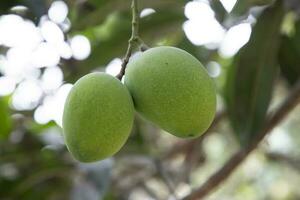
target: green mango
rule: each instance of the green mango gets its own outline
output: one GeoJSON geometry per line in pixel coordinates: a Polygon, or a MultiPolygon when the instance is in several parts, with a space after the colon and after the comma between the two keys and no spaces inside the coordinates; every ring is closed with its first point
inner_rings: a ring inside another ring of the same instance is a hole
{"type": "Polygon", "coordinates": [[[125,72],[125,84],[128,88],[132,96],[136,108],[139,113],[147,119],[173,135],[184,138],[189,137],[197,137],[206,131],[212,122],[216,111],[216,92],[214,82],[200,62],[190,54],[183,50],[172,47],[163,46],[152,48],[144,52],[129,62],[125,72]]]}
{"type": "Polygon", "coordinates": [[[73,156],[78,160],[82,162],[91,162],[104,159],[113,155],[120,150],[128,138],[131,131],[134,119],[134,108],[131,96],[127,89],[119,80],[112,76],[104,73],[97,72],[86,75],[78,80],[73,87],[68,96],[65,104],[63,116],[63,131],[67,147],[73,156]]]}

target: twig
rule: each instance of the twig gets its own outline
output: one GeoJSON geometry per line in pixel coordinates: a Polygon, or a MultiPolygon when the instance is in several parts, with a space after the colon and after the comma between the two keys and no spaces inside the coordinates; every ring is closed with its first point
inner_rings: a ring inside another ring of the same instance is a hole
{"type": "Polygon", "coordinates": [[[265,128],[260,131],[260,132],[249,146],[239,151],[230,158],[225,165],[210,177],[201,187],[194,191],[183,199],[186,200],[192,200],[201,199],[218,186],[222,182],[231,175],[231,174],[242,161],[253,151],[264,137],[269,132],[285,118],[296,106],[299,102],[300,98],[300,80],[293,89],[288,97],[276,111],[275,113],[268,118],[265,128]]]}
{"type": "Polygon", "coordinates": [[[121,65],[121,69],[119,73],[116,77],[117,77],[120,81],[125,73],[125,70],[128,63],[131,55],[134,48],[137,43],[142,44],[144,44],[141,39],[140,39],[138,34],[139,28],[139,16],[138,5],[137,0],[132,0],[131,8],[132,10],[132,32],[131,37],[128,42],[128,47],[125,56],[121,65]]]}

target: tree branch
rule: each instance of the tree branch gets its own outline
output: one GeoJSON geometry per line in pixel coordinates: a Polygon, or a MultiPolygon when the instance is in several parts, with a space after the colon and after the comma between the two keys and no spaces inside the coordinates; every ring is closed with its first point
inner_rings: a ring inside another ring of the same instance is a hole
{"type": "Polygon", "coordinates": [[[201,199],[214,189],[227,178],[231,175],[231,174],[242,161],[253,151],[264,137],[269,132],[285,118],[296,106],[299,102],[300,98],[300,81],[298,81],[287,98],[282,104],[274,113],[274,114],[269,117],[266,123],[265,128],[263,128],[254,140],[245,148],[240,150],[230,158],[224,166],[215,173],[198,189],[194,191],[183,199],[186,200],[192,200],[201,199]]]}

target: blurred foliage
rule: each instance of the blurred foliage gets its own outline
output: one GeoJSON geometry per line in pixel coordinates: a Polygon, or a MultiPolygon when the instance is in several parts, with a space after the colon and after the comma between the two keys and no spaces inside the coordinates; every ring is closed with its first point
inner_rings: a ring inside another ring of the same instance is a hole
{"type": "Polygon", "coordinates": [[[281,1],[278,1],[275,5],[265,10],[257,20],[258,20],[254,27],[249,41],[239,52],[236,56],[228,75],[226,92],[228,105],[227,109],[234,129],[240,142],[244,146],[250,143],[255,134],[263,127],[265,120],[265,116],[270,102],[275,79],[276,79],[278,70],[277,55],[278,54],[280,29],[284,14],[283,6],[281,1]]]}
{"type": "MultiPolygon", "coordinates": [[[[225,29],[229,29],[234,25],[247,21],[250,12],[256,19],[249,42],[233,57],[225,58],[220,55],[218,49],[207,45],[197,46],[190,41],[182,29],[182,24],[187,20],[184,14],[184,8],[188,0],[139,0],[140,8],[153,8],[156,12],[140,19],[140,36],[149,46],[170,45],[182,48],[194,55],[206,66],[212,61],[221,65],[221,73],[215,80],[218,90],[218,111],[226,110],[228,112],[203,140],[181,140],[163,132],[137,115],[132,133],[126,144],[115,157],[104,161],[90,164],[79,163],[72,159],[62,141],[61,129],[52,121],[44,125],[39,124],[33,120],[34,111],[18,111],[10,108],[11,96],[0,97],[0,199],[7,200],[64,199],[81,200],[150,199],[169,199],[175,189],[177,197],[183,196],[201,183],[227,160],[241,146],[245,146],[264,125],[266,113],[276,107],[288,93],[292,84],[299,80],[300,72],[299,60],[300,56],[300,40],[299,1],[285,0],[239,0],[229,14],[219,0],[208,1],[217,20],[225,29]],[[287,34],[283,27],[287,27],[284,18],[291,13],[297,17],[288,24],[293,31],[287,34]]],[[[263,144],[233,175],[228,181],[207,199],[279,199],[283,200],[300,198],[299,186],[300,182],[299,166],[286,163],[295,163],[294,158],[300,155],[299,117],[300,113],[298,108],[284,124],[274,131],[275,139],[268,138],[269,144],[263,144]],[[271,154],[274,149],[281,154],[271,154]]],[[[63,60],[60,65],[64,72],[64,81],[72,83],[82,76],[94,70],[102,71],[113,58],[122,58],[126,50],[131,30],[130,0],[65,0],[69,7],[69,18],[72,25],[70,31],[65,34],[67,38],[77,34],[83,34],[88,37],[92,45],[91,55],[84,61],[72,60],[63,60]]],[[[38,23],[40,17],[46,14],[52,0],[10,0],[0,2],[0,15],[11,13],[11,7],[18,5],[24,5],[29,8],[23,16],[38,23]]]]}
{"type": "Polygon", "coordinates": [[[283,75],[287,79],[290,84],[293,84],[299,79],[300,75],[300,67],[299,63],[300,53],[300,48],[298,44],[299,44],[300,40],[300,21],[298,20],[295,25],[295,32],[292,36],[282,35],[281,42],[281,44],[279,56],[279,61],[283,75]]]}
{"type": "Polygon", "coordinates": [[[269,5],[275,2],[275,0],[243,0],[245,1],[239,0],[235,5],[231,13],[232,15],[239,16],[246,16],[247,13],[249,13],[251,8],[257,6],[262,6],[269,5]]]}
{"type": "Polygon", "coordinates": [[[1,124],[0,129],[0,140],[5,138],[6,140],[11,130],[12,122],[10,116],[8,105],[6,99],[0,98],[0,120],[1,124]]]}
{"type": "Polygon", "coordinates": [[[11,0],[13,1],[1,1],[0,6],[0,8],[1,14],[6,13],[7,13],[9,9],[13,6],[17,5],[20,1],[16,0],[11,0]]]}
{"type": "Polygon", "coordinates": [[[0,14],[6,14],[10,13],[10,9],[14,7],[15,6],[21,6],[19,5],[25,6],[30,10],[27,14],[27,17],[31,19],[36,22],[37,22],[40,17],[47,12],[47,5],[48,7],[50,2],[37,0],[10,0],[8,1],[1,1],[0,4],[0,14]]]}
{"type": "Polygon", "coordinates": [[[43,149],[43,144],[27,131],[22,137],[22,142],[17,145],[14,145],[10,142],[5,143],[1,142],[1,157],[0,161],[2,174],[0,181],[0,199],[43,199],[45,195],[49,195],[49,199],[56,197],[62,199],[68,195],[66,190],[70,185],[70,178],[68,178],[70,168],[64,163],[63,158],[59,152],[52,151],[49,149],[43,149]]]}

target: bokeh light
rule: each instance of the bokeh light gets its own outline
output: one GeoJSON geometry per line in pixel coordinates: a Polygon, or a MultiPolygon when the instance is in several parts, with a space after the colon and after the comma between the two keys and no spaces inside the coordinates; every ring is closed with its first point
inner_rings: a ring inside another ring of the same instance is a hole
{"type": "Polygon", "coordinates": [[[121,68],[122,60],[120,58],[116,58],[114,59],[107,65],[106,69],[106,73],[110,74],[114,76],[116,76],[119,72],[121,68]]]}
{"type": "Polygon", "coordinates": [[[191,1],[186,4],[185,9],[185,16],[189,19],[183,25],[183,29],[188,38],[192,43],[196,45],[213,44],[217,44],[221,42],[223,38],[225,33],[224,29],[214,17],[214,12],[209,6],[208,2],[202,1],[191,1]]]}
{"type": "Polygon", "coordinates": [[[40,30],[43,37],[47,42],[52,43],[54,44],[59,43],[64,41],[64,36],[62,30],[53,22],[49,21],[45,21],[45,22],[41,24],[40,30]]]}
{"type": "Polygon", "coordinates": [[[48,92],[52,92],[59,88],[59,86],[61,86],[63,82],[63,74],[62,70],[58,67],[56,67],[46,68],[41,78],[41,85],[43,89],[46,93],[48,92]]]}
{"type": "Polygon", "coordinates": [[[237,1],[238,0],[220,0],[227,12],[231,12],[237,1]]]}
{"type": "Polygon", "coordinates": [[[50,19],[51,20],[56,23],[63,23],[65,20],[68,14],[68,7],[64,1],[54,1],[51,5],[48,11],[48,15],[50,19]]]}
{"type": "Polygon", "coordinates": [[[0,77],[0,96],[6,96],[11,94],[14,90],[16,86],[16,83],[14,79],[10,77],[7,77],[3,76],[5,77],[0,77]]]}
{"type": "Polygon", "coordinates": [[[44,99],[42,104],[36,109],[34,114],[34,118],[36,122],[41,124],[45,124],[52,120],[53,120],[60,126],[62,126],[62,118],[64,105],[68,94],[70,91],[73,85],[71,84],[65,84],[58,88],[58,89],[54,94],[46,96],[44,99]]]}
{"type": "MultiPolygon", "coordinates": [[[[210,5],[208,1],[203,0],[201,1],[191,1],[186,4],[185,9],[185,15],[188,19],[183,25],[183,29],[188,39],[194,44],[199,46],[203,45],[209,49],[215,49],[219,48],[219,52],[222,56],[226,58],[231,57],[236,54],[239,49],[248,42],[251,32],[251,27],[250,23],[252,23],[253,19],[246,20],[249,22],[245,22],[236,25],[232,27],[227,31],[225,29],[217,20],[215,17],[215,14],[210,5]]],[[[227,11],[230,12],[235,4],[237,0],[232,0],[228,1],[221,1],[227,11]]]]}
{"type": "Polygon", "coordinates": [[[35,121],[41,124],[45,124],[53,120],[60,126],[61,122],[63,108],[66,97],[73,84],[63,84],[64,78],[63,72],[59,66],[62,59],[72,59],[72,57],[78,60],[84,60],[90,55],[91,47],[89,40],[85,36],[77,35],[69,40],[65,37],[65,33],[70,30],[71,23],[67,16],[69,11],[67,4],[63,1],[55,1],[49,6],[48,14],[41,17],[36,25],[31,21],[15,14],[2,15],[0,18],[0,45],[8,48],[5,54],[0,56],[0,72],[2,75],[0,78],[0,96],[12,95],[11,100],[11,105],[14,110],[32,110],[37,108],[34,113],[34,117],[35,121]]]}
{"type": "Polygon", "coordinates": [[[210,61],[207,65],[206,67],[208,72],[210,76],[214,78],[218,77],[221,73],[221,67],[219,63],[212,61],[210,61]]]}
{"type": "Polygon", "coordinates": [[[144,8],[140,13],[140,17],[142,18],[150,15],[156,12],[153,8],[144,8]]]}
{"type": "Polygon", "coordinates": [[[73,55],[74,58],[78,60],[83,60],[87,58],[90,54],[91,50],[91,46],[89,40],[84,36],[80,35],[76,35],[71,39],[70,44],[73,55]]]}
{"type": "Polygon", "coordinates": [[[234,26],[231,28],[229,30],[226,34],[222,42],[220,47],[219,52],[223,57],[231,57],[235,55],[242,46],[246,44],[249,40],[251,33],[251,25],[248,23],[241,23],[241,24],[234,26]]]}
{"type": "Polygon", "coordinates": [[[12,97],[12,105],[14,109],[19,110],[31,110],[35,108],[38,105],[43,93],[42,89],[39,85],[37,80],[26,80],[19,84],[14,93],[12,97]]]}

